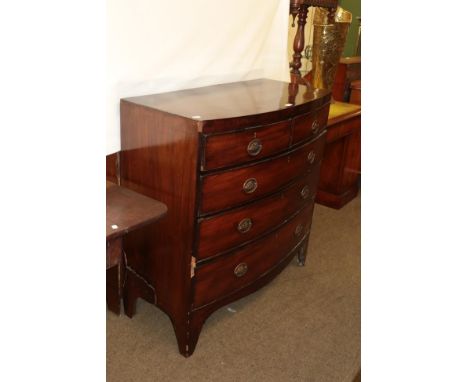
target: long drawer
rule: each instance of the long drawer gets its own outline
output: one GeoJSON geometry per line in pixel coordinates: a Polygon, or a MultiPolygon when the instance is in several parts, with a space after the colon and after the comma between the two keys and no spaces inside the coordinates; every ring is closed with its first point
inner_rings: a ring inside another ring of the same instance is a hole
{"type": "Polygon", "coordinates": [[[311,219],[314,205],[311,203],[285,225],[264,238],[246,246],[232,254],[223,256],[219,259],[207,264],[195,267],[195,282],[194,307],[199,307],[221,298],[253,282],[267,272],[282,260],[307,234],[311,225],[311,219]]]}
{"type": "Polygon", "coordinates": [[[325,133],[322,133],[319,137],[308,143],[276,157],[251,165],[209,175],[203,176],[201,183],[201,201],[200,214],[207,214],[227,209],[272,193],[289,183],[295,178],[319,165],[322,157],[325,143],[325,133]]]}
{"type": "Polygon", "coordinates": [[[305,204],[313,200],[316,192],[320,167],[316,165],[306,177],[300,179],[282,191],[269,197],[234,210],[200,220],[199,225],[199,238],[197,259],[205,259],[252,240],[282,224],[305,204]]]}

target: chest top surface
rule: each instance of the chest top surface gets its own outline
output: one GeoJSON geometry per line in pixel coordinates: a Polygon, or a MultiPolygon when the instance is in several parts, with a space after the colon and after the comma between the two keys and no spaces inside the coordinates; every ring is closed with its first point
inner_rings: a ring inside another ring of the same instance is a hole
{"type": "Polygon", "coordinates": [[[230,83],[158,94],[127,98],[124,101],[187,118],[203,121],[238,117],[279,111],[291,107],[291,99],[296,107],[297,106],[321,99],[329,94],[329,91],[321,89],[314,89],[308,92],[306,87],[301,85],[296,89],[297,95],[291,97],[290,83],[267,79],[254,80],[230,83]]]}

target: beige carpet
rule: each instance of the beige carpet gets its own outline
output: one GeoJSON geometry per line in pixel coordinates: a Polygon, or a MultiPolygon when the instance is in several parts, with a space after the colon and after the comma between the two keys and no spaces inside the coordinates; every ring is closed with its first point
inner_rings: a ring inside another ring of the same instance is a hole
{"type": "Polygon", "coordinates": [[[215,312],[207,321],[201,333],[195,352],[188,360],[179,354],[172,326],[167,316],[156,308],[139,299],[137,313],[132,320],[123,315],[119,317],[107,312],[107,378],[108,382],[187,381],[268,381],[351,382],[360,367],[360,197],[338,211],[317,205],[315,212],[307,262],[305,267],[297,267],[295,260],[271,283],[259,291],[215,312]]]}

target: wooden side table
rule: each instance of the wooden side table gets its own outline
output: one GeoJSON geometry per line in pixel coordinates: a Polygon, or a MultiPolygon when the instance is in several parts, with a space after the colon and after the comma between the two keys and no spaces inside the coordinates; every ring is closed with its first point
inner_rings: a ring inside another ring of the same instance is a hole
{"type": "Polygon", "coordinates": [[[106,297],[108,308],[116,314],[120,314],[120,303],[122,294],[123,282],[125,278],[125,267],[123,263],[122,240],[123,236],[129,232],[155,222],[164,216],[167,212],[167,208],[165,204],[115,184],[107,181],[106,184],[106,297]]]}

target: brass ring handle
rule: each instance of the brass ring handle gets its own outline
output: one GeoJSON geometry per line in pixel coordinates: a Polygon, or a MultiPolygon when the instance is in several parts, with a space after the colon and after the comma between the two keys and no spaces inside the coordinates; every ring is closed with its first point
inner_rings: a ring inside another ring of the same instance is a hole
{"type": "Polygon", "coordinates": [[[249,218],[243,218],[238,224],[237,228],[238,232],[243,233],[244,233],[248,232],[251,228],[253,224],[251,219],[249,218]]]}
{"type": "Polygon", "coordinates": [[[257,185],[257,180],[254,178],[250,178],[246,180],[243,185],[243,189],[245,193],[250,194],[254,192],[257,188],[258,184],[257,185]]]}
{"type": "Polygon", "coordinates": [[[302,224],[299,224],[296,228],[294,232],[295,236],[298,237],[302,234],[304,227],[302,224]]]}
{"type": "Polygon", "coordinates": [[[314,120],[311,127],[312,132],[315,133],[318,131],[319,127],[320,124],[319,124],[318,120],[314,120]]]}
{"type": "Polygon", "coordinates": [[[315,152],[313,150],[308,153],[307,159],[310,164],[313,164],[316,156],[315,152]]]}
{"type": "Polygon", "coordinates": [[[247,151],[250,156],[255,156],[259,154],[261,152],[262,148],[263,147],[261,142],[260,139],[255,138],[250,141],[247,147],[247,151]]]}
{"type": "Polygon", "coordinates": [[[244,276],[247,272],[248,271],[248,267],[246,263],[240,263],[235,267],[234,272],[235,276],[240,277],[244,276]]]}
{"type": "Polygon", "coordinates": [[[302,188],[304,189],[302,189],[300,194],[301,194],[302,199],[307,199],[309,197],[310,193],[310,189],[308,185],[307,185],[302,188]]]}

